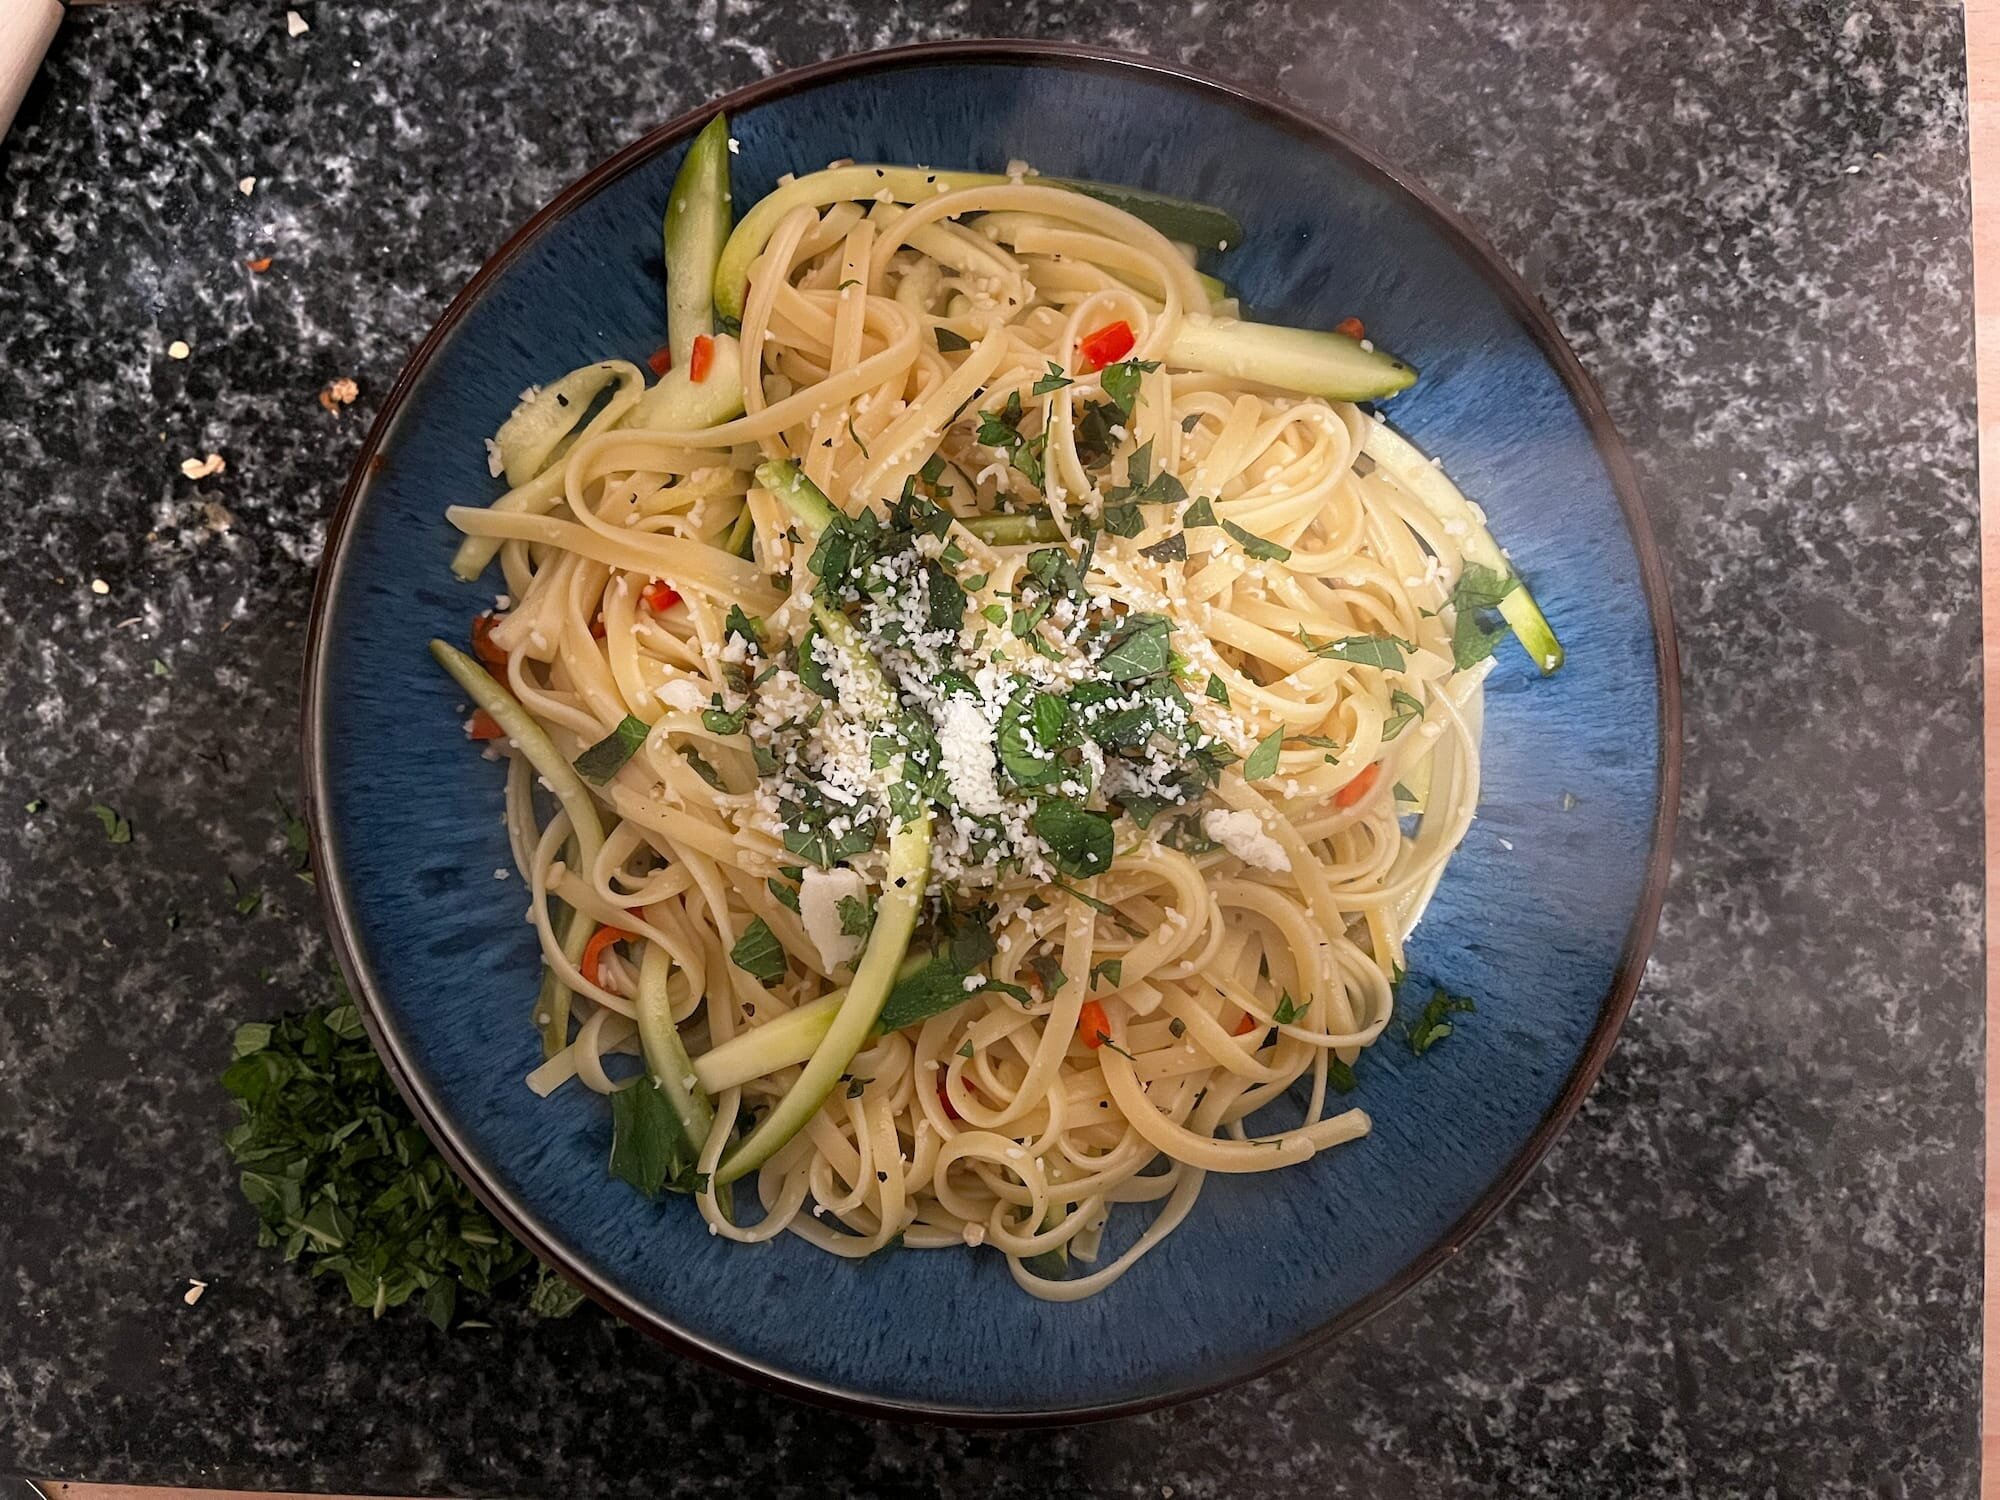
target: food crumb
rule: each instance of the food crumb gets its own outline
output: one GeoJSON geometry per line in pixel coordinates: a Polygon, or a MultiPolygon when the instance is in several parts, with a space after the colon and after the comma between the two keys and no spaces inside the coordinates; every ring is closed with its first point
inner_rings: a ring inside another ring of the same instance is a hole
{"type": "Polygon", "coordinates": [[[99,577],[91,581],[90,588],[93,593],[101,596],[110,594],[110,585],[99,577]]]}
{"type": "Polygon", "coordinates": [[[286,14],[286,24],[288,35],[294,37],[304,34],[310,29],[309,25],[297,11],[289,10],[286,14]]]}
{"type": "Polygon", "coordinates": [[[166,352],[170,359],[183,360],[189,358],[191,351],[189,344],[183,340],[178,339],[169,344],[166,352]]]}
{"type": "Polygon", "coordinates": [[[180,467],[183,474],[187,478],[197,480],[224,472],[227,466],[225,460],[219,453],[211,452],[204,458],[191,457],[183,460],[180,467]]]}
{"type": "Polygon", "coordinates": [[[198,1302],[207,1288],[208,1284],[198,1279],[190,1278],[190,1284],[183,1296],[184,1303],[191,1306],[198,1302]]]}
{"type": "Polygon", "coordinates": [[[356,400],[359,393],[358,384],[350,377],[339,377],[327,382],[318,394],[318,402],[329,412],[335,411],[337,407],[348,405],[356,400]]]}
{"type": "Polygon", "coordinates": [[[246,260],[244,265],[254,274],[261,274],[269,270],[274,260],[269,254],[246,260]]]}
{"type": "Polygon", "coordinates": [[[254,192],[258,179],[254,176],[246,176],[238,180],[237,186],[240,193],[247,196],[254,192]]]}

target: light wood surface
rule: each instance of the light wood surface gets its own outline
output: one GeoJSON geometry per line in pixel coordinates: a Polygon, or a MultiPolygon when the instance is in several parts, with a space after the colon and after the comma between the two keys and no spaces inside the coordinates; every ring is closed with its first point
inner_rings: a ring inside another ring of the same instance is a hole
{"type": "Polygon", "coordinates": [[[1974,297],[1978,401],[1985,769],[1985,864],[1987,872],[1987,1073],[1985,1095],[1984,1293],[1982,1423],[1982,1496],[2000,1500],[2000,1284],[2000,1087],[1996,1087],[1993,1041],[2000,1028],[2000,987],[1993,958],[2000,935],[2000,908],[1993,900],[1991,882],[2000,848],[2000,715],[2000,0],[1969,0],[1965,8],[1974,254],[1974,297]]]}
{"type": "Polygon", "coordinates": [[[4,137],[60,23],[62,12],[59,0],[0,0],[0,139],[4,137]]]}

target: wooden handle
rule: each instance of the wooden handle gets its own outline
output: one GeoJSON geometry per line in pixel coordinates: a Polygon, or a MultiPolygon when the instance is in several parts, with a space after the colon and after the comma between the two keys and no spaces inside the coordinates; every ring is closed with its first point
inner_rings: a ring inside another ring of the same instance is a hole
{"type": "Polygon", "coordinates": [[[63,11],[59,0],[5,0],[0,5],[0,139],[4,137],[27,90],[59,26],[63,11]]]}

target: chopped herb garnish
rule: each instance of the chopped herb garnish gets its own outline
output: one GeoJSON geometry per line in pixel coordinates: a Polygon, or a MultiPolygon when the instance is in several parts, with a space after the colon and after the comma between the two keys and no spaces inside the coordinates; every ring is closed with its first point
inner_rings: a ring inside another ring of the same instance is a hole
{"type": "Polygon", "coordinates": [[[1110,534],[1126,538],[1136,536],[1145,528],[1144,516],[1136,504],[1123,503],[1106,506],[1102,514],[1103,527],[1110,534]]]}
{"type": "Polygon", "coordinates": [[[1052,800],[1041,803],[1031,820],[1034,832],[1047,848],[1052,862],[1064,873],[1080,877],[1089,877],[1101,873],[1111,865],[1115,844],[1112,822],[1107,816],[1087,810],[1078,803],[1064,800],[1052,800]]]}
{"type": "Polygon", "coordinates": [[[710,707],[701,711],[702,724],[713,733],[724,736],[732,736],[742,733],[750,711],[747,705],[734,711],[726,711],[722,706],[720,695],[712,695],[710,707]]]}
{"type": "Polygon", "coordinates": [[[1185,561],[1188,555],[1185,533],[1176,531],[1156,543],[1140,549],[1142,555],[1158,562],[1185,561]]]}
{"type": "Polygon", "coordinates": [[[1213,507],[1212,500],[1208,497],[1197,497],[1182,514],[1182,526],[1187,529],[1216,526],[1218,522],[1213,507]]]}
{"type": "Polygon", "coordinates": [[[728,790],[717,768],[691,746],[682,746],[680,752],[683,758],[702,780],[712,788],[719,790],[728,790]]]}
{"type": "Polygon", "coordinates": [[[842,935],[866,939],[871,931],[875,917],[874,903],[863,897],[848,895],[839,898],[836,907],[842,935]]]}
{"type": "Polygon", "coordinates": [[[1074,384],[1072,379],[1064,374],[1061,366],[1053,362],[1048,362],[1047,373],[1038,379],[1031,388],[1031,395],[1045,395],[1074,384]]]}
{"type": "Polygon", "coordinates": [[[864,459],[871,458],[868,448],[855,427],[852,415],[848,415],[846,426],[849,436],[861,453],[864,459]]]}
{"type": "Polygon", "coordinates": [[[645,742],[649,726],[635,717],[627,715],[611,733],[582,752],[574,762],[575,769],[587,780],[599,786],[607,783],[645,742]]]}
{"type": "Polygon", "coordinates": [[[1178,1017],[1174,1017],[1169,1022],[1169,1029],[1170,1035],[1177,1039],[1184,1037],[1187,1029],[1185,1021],[1178,1017]]]}
{"type": "Polygon", "coordinates": [[[742,640],[754,650],[762,645],[762,617],[748,615],[739,605],[732,604],[725,618],[724,630],[725,638],[735,637],[742,640]]]}
{"type": "Polygon", "coordinates": [[[846,1097],[850,1099],[859,1099],[865,1091],[866,1086],[874,1081],[873,1077],[859,1077],[851,1075],[843,1075],[843,1079],[847,1084],[846,1097]]]}
{"type": "Polygon", "coordinates": [[[1276,772],[1285,732],[1282,725],[1260,741],[1243,762],[1241,773],[1245,781],[1255,781],[1268,778],[1276,772]]]}
{"type": "Polygon", "coordinates": [[[1217,674],[1211,673],[1208,678],[1205,690],[1206,697],[1225,706],[1229,705],[1230,697],[1227,685],[1217,674]]]}
{"type": "Polygon", "coordinates": [[[939,325],[934,330],[936,345],[941,353],[968,351],[972,347],[970,341],[947,327],[939,325]]]}
{"type": "Polygon", "coordinates": [[[155,657],[150,659],[149,666],[152,675],[157,678],[171,678],[173,675],[171,670],[161,658],[155,657]]]}
{"type": "MultiPolygon", "coordinates": [[[[132,829],[129,821],[110,807],[101,803],[90,804],[89,811],[95,815],[103,826],[105,836],[110,843],[121,845],[131,843],[132,829]]],[[[40,807],[30,806],[29,811],[38,811],[40,807]]]]}
{"type": "Polygon", "coordinates": [[[1122,983],[1122,959],[1106,959],[1092,965],[1090,972],[1089,989],[1095,991],[1101,979],[1112,991],[1118,989],[1122,983]]]}
{"type": "Polygon", "coordinates": [[[1413,1054],[1420,1056],[1455,1031],[1455,1025],[1448,1018],[1455,1014],[1475,1012],[1476,1006],[1470,998],[1452,995],[1441,988],[1435,988],[1419,1017],[1408,1028],[1408,1043],[1413,1054]]]}
{"type": "Polygon", "coordinates": [[[1489,620],[1486,615],[1520,584],[1517,577],[1502,574],[1475,563],[1467,563],[1453,590],[1450,601],[1456,612],[1452,641],[1454,663],[1458,670],[1466,670],[1489,657],[1509,629],[1505,624],[1489,620]]]}
{"type": "Polygon", "coordinates": [[[1395,801],[1404,802],[1414,805],[1420,801],[1419,797],[1403,783],[1397,781],[1392,788],[1392,796],[1395,801]]]}
{"type": "Polygon", "coordinates": [[[786,973],[786,960],[782,944],[761,917],[753,917],[742,935],[731,949],[731,962],[766,985],[778,983],[786,973]]]}
{"type": "Polygon", "coordinates": [[[234,911],[239,916],[249,916],[262,905],[263,895],[262,891],[253,890],[237,880],[233,873],[225,873],[225,887],[232,901],[234,911]]]}
{"type": "Polygon", "coordinates": [[[1381,635],[1354,635],[1324,642],[1314,642],[1301,625],[1298,631],[1298,640],[1310,651],[1321,658],[1400,672],[1406,664],[1403,652],[1415,649],[1412,643],[1395,636],[1381,635]]]}
{"type": "Polygon", "coordinates": [[[38,796],[28,800],[24,805],[26,813],[37,814],[45,809],[47,805],[46,799],[38,796]]]}
{"type": "Polygon", "coordinates": [[[1394,740],[1410,722],[1425,715],[1425,706],[1423,702],[1401,688],[1392,692],[1391,703],[1396,712],[1383,723],[1382,736],[1384,742],[1394,740]]]}
{"type": "Polygon", "coordinates": [[[1126,682],[1152,676],[1167,670],[1170,652],[1169,638],[1170,626],[1165,616],[1147,614],[1132,616],[1097,664],[1106,678],[1113,682],[1126,682]]]}
{"type": "Polygon", "coordinates": [[[1159,369],[1158,361],[1126,360],[1107,367],[1100,373],[1100,384],[1105,394],[1116,407],[1120,416],[1127,419],[1131,416],[1140,386],[1142,373],[1159,369]]]}
{"type": "Polygon", "coordinates": [[[975,1057],[975,1050],[972,1042],[969,1038],[956,1050],[956,1056],[969,1060],[975,1057]]]}
{"type": "Polygon", "coordinates": [[[801,912],[800,891],[796,886],[774,876],[766,879],[766,886],[771,895],[783,905],[795,913],[801,912]]]}
{"type": "Polygon", "coordinates": [[[1291,549],[1282,545],[1254,535],[1231,521],[1223,520],[1220,524],[1225,532],[1240,544],[1247,555],[1255,559],[1270,561],[1285,561],[1291,556],[1291,549]]]}
{"type": "Polygon", "coordinates": [[[1329,1083],[1337,1092],[1344,1094],[1352,1092],[1357,1086],[1358,1081],[1352,1066],[1334,1055],[1328,1053],[1327,1062],[1327,1075],[1329,1083]]]}
{"type": "Polygon", "coordinates": [[[1059,962],[1052,955],[1038,954],[1030,959],[1028,965],[1041,983],[1045,997],[1052,997],[1068,984],[1068,977],[1061,968],[1059,962]]]}
{"type": "Polygon", "coordinates": [[[670,1103],[650,1076],[643,1075],[610,1096],[613,1130],[609,1168],[611,1175],[629,1184],[647,1198],[657,1197],[664,1187],[687,1192],[695,1189],[694,1156],[685,1147],[685,1138],[670,1103]]]}
{"type": "Polygon", "coordinates": [[[1306,1009],[1304,1005],[1295,1003],[1289,993],[1285,991],[1281,995],[1280,1001],[1274,1012],[1274,1021],[1279,1025],[1289,1025],[1301,1020],[1305,1014],[1306,1009]]]}
{"type": "Polygon", "coordinates": [[[1190,413],[1181,420],[1180,426],[1182,433],[1191,433],[1200,422],[1202,418],[1202,413],[1190,413]]]}
{"type": "MultiPolygon", "coordinates": [[[[356,1009],[341,995],[335,1003],[239,1027],[222,1085],[236,1101],[242,1118],[224,1137],[244,1196],[257,1211],[259,1243],[343,1283],[354,1303],[378,1313],[416,1300],[439,1325],[448,1325],[469,1297],[486,1298],[535,1264],[527,1252],[492,1221],[417,1128],[370,1044],[356,1009]]],[[[527,1303],[537,1313],[560,1316],[576,1304],[545,1293],[538,1281],[527,1303]]]]}

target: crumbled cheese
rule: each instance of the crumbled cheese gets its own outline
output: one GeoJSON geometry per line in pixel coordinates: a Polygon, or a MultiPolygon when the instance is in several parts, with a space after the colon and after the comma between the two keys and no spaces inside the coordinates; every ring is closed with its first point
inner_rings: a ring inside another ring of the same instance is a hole
{"type": "Polygon", "coordinates": [[[484,442],[486,451],[489,475],[496,478],[501,476],[505,470],[505,463],[498,445],[493,438],[485,438],[484,442]]]}
{"type": "Polygon", "coordinates": [[[861,875],[852,869],[822,870],[808,866],[803,873],[800,890],[800,916],[825,968],[831,971],[846,965],[861,949],[861,938],[842,933],[839,903],[844,898],[865,899],[867,886],[861,875]]]}
{"type": "Polygon", "coordinates": [[[169,358],[176,360],[186,360],[191,355],[191,348],[187,342],[177,339],[170,343],[166,351],[169,358]]]}
{"type": "Polygon", "coordinates": [[[1291,870],[1290,858],[1281,845],[1264,831],[1261,821],[1254,812],[1214,809],[1203,814],[1202,831],[1247,865],[1277,873],[1291,870]]]}
{"type": "Polygon", "coordinates": [[[998,790],[994,726],[978,702],[957,695],[945,702],[938,734],[944,769],[955,799],[974,816],[997,816],[1008,806],[998,790]]]}
{"type": "Polygon", "coordinates": [[[306,33],[310,29],[309,24],[296,10],[288,10],[285,16],[288,36],[297,37],[306,33]]]}
{"type": "Polygon", "coordinates": [[[238,180],[237,185],[240,193],[246,196],[250,195],[254,192],[258,179],[253,176],[246,176],[238,180]]]}
{"type": "Polygon", "coordinates": [[[184,1303],[191,1306],[198,1302],[207,1288],[208,1283],[191,1277],[188,1289],[183,1295],[184,1303]]]}

